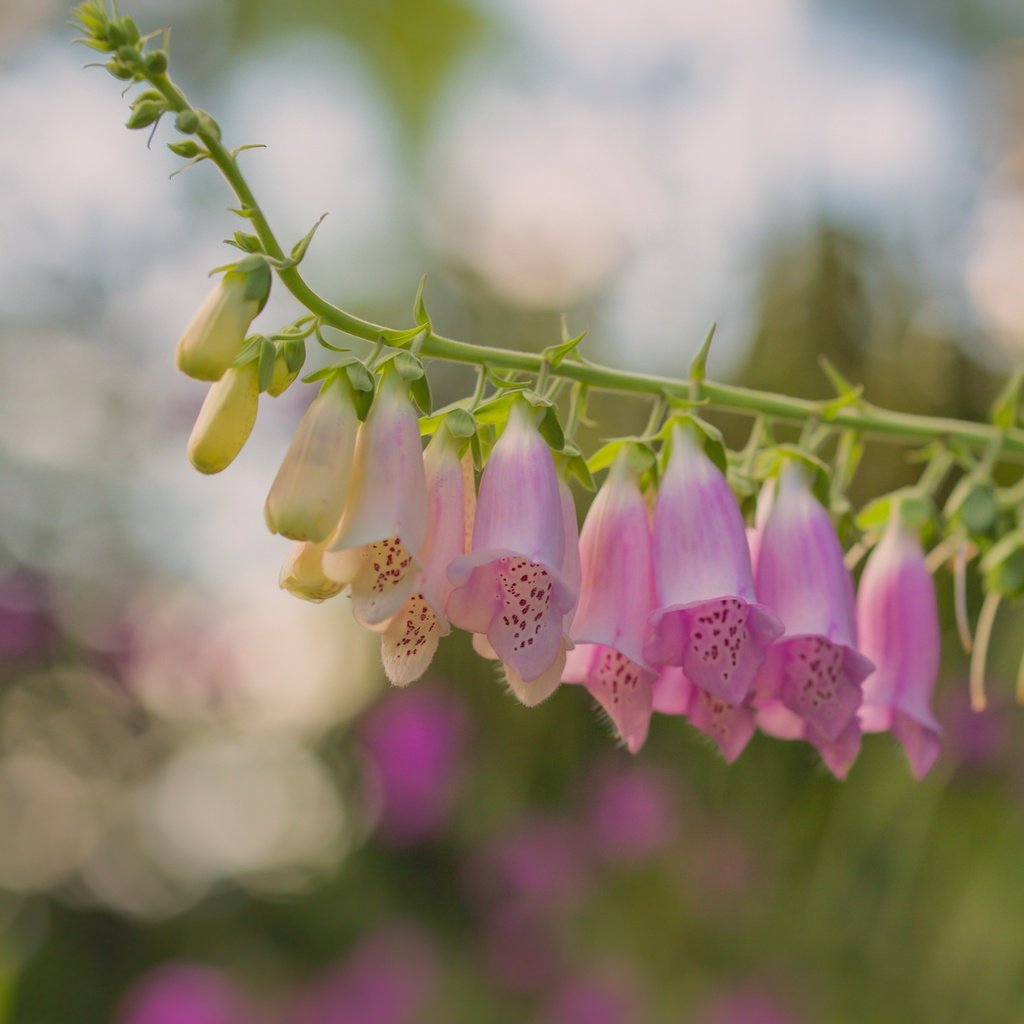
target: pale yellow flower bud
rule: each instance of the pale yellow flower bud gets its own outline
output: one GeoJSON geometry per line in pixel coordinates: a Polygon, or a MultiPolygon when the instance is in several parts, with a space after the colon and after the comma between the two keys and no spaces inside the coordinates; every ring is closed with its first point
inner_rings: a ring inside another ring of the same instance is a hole
{"type": "Polygon", "coordinates": [[[266,263],[261,260],[252,269],[227,271],[206,297],[178,342],[176,353],[176,364],[179,370],[196,379],[218,381],[231,365],[241,349],[250,324],[262,307],[269,291],[270,273],[266,263]]]}
{"type": "Polygon", "coordinates": [[[281,587],[296,597],[313,602],[319,603],[338,594],[344,589],[344,585],[329,578],[323,572],[324,543],[297,542],[293,544],[288,558],[282,567],[279,583],[281,587]]]}
{"type": "Polygon", "coordinates": [[[271,531],[296,540],[323,541],[337,528],[344,507],[350,481],[358,422],[350,387],[344,379],[337,377],[329,381],[307,409],[301,420],[266,500],[265,517],[271,531]]]}
{"type": "Polygon", "coordinates": [[[209,474],[220,472],[230,464],[241,450],[249,436],[255,422],[259,397],[257,363],[253,361],[241,367],[229,369],[219,381],[211,385],[201,408],[188,443],[188,456],[194,467],[201,472],[209,474]]]}

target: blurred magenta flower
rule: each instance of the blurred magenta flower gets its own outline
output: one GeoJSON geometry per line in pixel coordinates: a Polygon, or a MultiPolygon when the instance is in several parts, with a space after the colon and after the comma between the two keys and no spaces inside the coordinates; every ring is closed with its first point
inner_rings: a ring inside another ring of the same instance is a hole
{"type": "Polygon", "coordinates": [[[669,783],[660,772],[652,768],[611,762],[595,771],[591,784],[588,819],[591,851],[595,856],[608,861],[628,864],[650,860],[672,842],[676,835],[678,812],[669,783]]]}
{"type": "Polygon", "coordinates": [[[877,666],[863,684],[863,703],[858,712],[863,732],[890,731],[905,749],[913,773],[919,780],[929,772],[940,752],[939,727],[931,712],[931,699],[940,664],[940,633],[935,586],[917,535],[900,522],[898,513],[892,517],[881,540],[867,561],[859,585],[857,612],[861,649],[877,666]]]}
{"type": "Polygon", "coordinates": [[[460,461],[457,442],[443,423],[432,438],[424,454],[424,466],[427,496],[427,528],[420,560],[419,589],[386,626],[381,639],[382,662],[389,680],[396,685],[405,685],[419,678],[432,662],[440,637],[448,634],[450,627],[444,613],[452,588],[447,572],[453,560],[465,553],[474,520],[475,502],[472,457],[468,452],[460,461]]]}
{"type": "Polygon", "coordinates": [[[348,495],[336,536],[330,544],[323,563],[326,573],[339,582],[350,584],[353,613],[359,623],[371,628],[381,628],[405,603],[413,593],[418,579],[417,568],[427,526],[427,501],[422,447],[417,414],[409,397],[407,384],[393,368],[383,374],[377,395],[358,433],[348,495]]]}
{"type": "Polygon", "coordinates": [[[633,1024],[643,1018],[637,994],[615,978],[602,974],[602,976],[573,977],[563,982],[551,1000],[542,1018],[545,1024],[633,1024]]]}
{"type": "Polygon", "coordinates": [[[580,538],[581,583],[579,601],[569,633],[576,646],[568,653],[562,681],[583,684],[607,713],[630,751],[635,753],[645,742],[652,711],[651,686],[656,674],[645,662],[643,651],[647,622],[654,600],[650,529],[647,507],[639,486],[639,473],[631,466],[628,451],[621,451],[587,515],[580,538]]]}
{"type": "Polygon", "coordinates": [[[966,679],[961,686],[952,687],[940,705],[940,720],[942,724],[947,758],[964,771],[982,771],[995,768],[1010,755],[1011,747],[1011,736],[1008,701],[990,698],[988,710],[977,712],[972,710],[966,679]]]}
{"type": "Polygon", "coordinates": [[[285,1024],[415,1024],[426,1019],[426,1007],[437,985],[439,974],[438,954],[432,937],[419,926],[403,923],[386,926],[362,942],[341,966],[302,997],[286,1019],[285,1024]]]}
{"type": "Polygon", "coordinates": [[[590,869],[586,840],[574,821],[538,816],[517,821],[510,828],[493,834],[468,867],[467,884],[470,898],[483,908],[507,903],[536,907],[545,914],[557,915],[576,904],[589,889],[590,869]]]}
{"type": "Polygon", "coordinates": [[[42,586],[34,581],[28,574],[14,573],[0,581],[0,658],[10,660],[43,654],[55,638],[55,626],[46,611],[46,603],[42,586]]]}
{"type": "Polygon", "coordinates": [[[657,592],[657,609],[650,617],[651,632],[644,652],[649,664],[681,666],[688,679],[708,693],[732,705],[743,703],[772,641],[782,633],[782,626],[769,610],[757,604],[744,522],[729,484],[705,452],[692,429],[677,424],[672,428],[670,456],[658,490],[653,522],[653,558],[657,592]]]}
{"type": "Polygon", "coordinates": [[[536,992],[554,985],[564,970],[563,956],[555,922],[538,906],[509,902],[490,908],[483,919],[481,933],[484,964],[489,975],[505,990],[518,994],[536,992]]]}
{"type": "Polygon", "coordinates": [[[700,1010],[696,1018],[696,1024],[800,1024],[799,1019],[786,1009],[774,996],[762,992],[741,990],[734,992],[720,994],[711,998],[700,1010]]]}
{"type": "Polygon", "coordinates": [[[467,736],[467,716],[463,705],[449,694],[435,689],[417,689],[388,696],[371,714],[362,731],[362,738],[378,790],[379,806],[378,832],[384,841],[399,845],[420,842],[433,836],[443,827],[452,812],[459,789],[467,736]]]}
{"type": "Polygon", "coordinates": [[[117,1018],[118,1024],[253,1024],[256,1014],[238,990],[216,969],[200,964],[177,963],[162,966],[149,973],[131,989],[121,1002],[117,1018]]]}
{"type": "Polygon", "coordinates": [[[471,552],[454,560],[448,573],[454,588],[448,602],[447,615],[453,624],[472,633],[485,634],[488,645],[507,667],[510,685],[521,702],[532,706],[550,695],[557,686],[561,672],[559,662],[564,655],[563,628],[565,614],[575,605],[576,593],[563,571],[566,537],[561,492],[551,452],[535,426],[531,407],[522,400],[514,402],[507,426],[492,451],[481,479],[471,552]]]}
{"type": "Polygon", "coordinates": [[[811,492],[801,467],[792,461],[782,468],[773,500],[758,541],[756,581],[758,597],[783,621],[786,633],[769,649],[756,681],[756,704],[762,709],[757,722],[767,732],[781,738],[797,738],[801,731],[786,711],[808,724],[803,736],[823,750],[842,740],[849,747],[851,723],[856,728],[856,713],[862,699],[861,684],[874,665],[856,649],[853,585],[836,532],[827,512],[811,492]]]}

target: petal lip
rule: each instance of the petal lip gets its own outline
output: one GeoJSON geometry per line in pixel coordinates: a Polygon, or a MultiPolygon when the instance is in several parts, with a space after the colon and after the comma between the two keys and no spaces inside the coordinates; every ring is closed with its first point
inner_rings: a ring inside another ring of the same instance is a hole
{"type": "MultiPolygon", "coordinates": [[[[575,602],[576,592],[571,580],[559,569],[536,559],[529,557],[526,553],[511,549],[496,548],[469,552],[454,559],[448,569],[448,577],[455,590],[467,584],[474,572],[506,559],[523,559],[542,568],[551,577],[553,584],[552,597],[554,605],[560,613],[568,612],[575,602]]],[[[484,630],[471,630],[475,632],[484,632],[484,630]]]]}
{"type": "Polygon", "coordinates": [[[732,594],[709,599],[661,607],[650,614],[647,640],[644,645],[644,658],[647,663],[658,666],[679,665],[691,681],[707,692],[733,705],[741,704],[749,693],[770,647],[783,633],[783,624],[764,606],[732,594]]]}
{"type": "Polygon", "coordinates": [[[776,698],[789,710],[802,718],[829,742],[835,742],[855,717],[862,702],[861,684],[874,668],[873,663],[853,647],[833,641],[819,634],[785,635],[770,648],[754,683],[755,694],[754,703],[762,705],[776,698]]]}

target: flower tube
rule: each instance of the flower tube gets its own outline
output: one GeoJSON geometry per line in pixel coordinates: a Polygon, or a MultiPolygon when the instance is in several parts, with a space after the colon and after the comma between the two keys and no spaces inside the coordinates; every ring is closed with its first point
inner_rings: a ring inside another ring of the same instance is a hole
{"type": "Polygon", "coordinates": [[[218,381],[231,366],[242,347],[249,325],[265,304],[270,291],[271,277],[269,266],[261,257],[251,257],[224,273],[202,303],[180,339],[176,349],[176,366],[183,373],[200,380],[218,381]]]}
{"type": "Polygon", "coordinates": [[[744,521],[728,483],[704,451],[692,429],[676,424],[671,433],[671,451],[655,504],[653,528],[653,558],[658,607],[650,617],[651,632],[645,647],[646,660],[652,664],[681,666],[689,680],[708,693],[733,706],[744,702],[771,643],[782,633],[782,626],[770,611],[756,602],[744,521]]]}
{"type": "Polygon", "coordinates": [[[526,703],[535,703],[549,694],[558,683],[558,676],[550,686],[550,671],[564,654],[563,619],[576,601],[576,591],[562,569],[566,546],[566,527],[559,484],[551,453],[533,422],[531,407],[520,399],[511,408],[508,424],[491,453],[481,479],[471,552],[455,559],[448,572],[454,588],[447,603],[447,616],[455,626],[483,636],[505,666],[517,696],[526,703]],[[538,692],[527,685],[543,678],[545,684],[538,692]]]}
{"type": "Polygon", "coordinates": [[[429,443],[423,457],[427,498],[427,528],[421,556],[422,567],[418,575],[419,588],[388,623],[381,637],[381,654],[386,674],[393,684],[403,686],[419,678],[433,659],[440,637],[448,634],[450,626],[444,612],[452,587],[446,572],[454,559],[464,554],[474,518],[475,496],[472,460],[468,452],[460,461],[457,442],[443,423],[429,443]]]}
{"type": "Polygon", "coordinates": [[[804,720],[827,744],[836,742],[854,719],[862,697],[860,685],[873,668],[872,662],[857,650],[852,582],[836,532],[824,507],[814,497],[799,465],[792,462],[784,466],[758,543],[757,596],[785,625],[786,634],[769,649],[756,681],[756,705],[767,706],[773,699],[804,720]]]}
{"type": "Polygon", "coordinates": [[[266,500],[265,515],[270,531],[295,540],[324,541],[337,529],[343,510],[351,476],[358,422],[350,384],[342,372],[329,378],[307,409],[301,420],[266,500]]]}
{"type": "Polygon", "coordinates": [[[568,653],[562,681],[583,684],[611,719],[630,751],[635,753],[646,739],[652,708],[652,683],[656,675],[644,659],[643,646],[654,598],[650,527],[647,507],[639,486],[639,474],[630,464],[628,451],[621,451],[590,509],[580,537],[581,581],[579,603],[569,631],[575,647],[568,653]]]}
{"type": "Polygon", "coordinates": [[[426,531],[427,501],[422,449],[417,416],[409,398],[407,386],[396,370],[385,371],[372,407],[358,434],[348,496],[336,537],[329,546],[325,562],[326,572],[340,583],[349,584],[354,616],[362,625],[379,630],[398,612],[415,590],[418,578],[419,559],[426,531]]]}
{"type": "Polygon", "coordinates": [[[196,469],[205,474],[213,474],[223,471],[238,455],[252,431],[258,410],[259,387],[256,362],[252,361],[241,367],[229,369],[207,392],[188,442],[187,449],[188,458],[196,469]]]}
{"type": "Polygon", "coordinates": [[[898,514],[891,519],[880,542],[865,564],[858,593],[857,614],[861,648],[877,665],[863,684],[863,702],[858,712],[862,729],[866,732],[890,731],[905,749],[914,776],[923,779],[940,753],[939,728],[929,706],[940,663],[940,635],[935,588],[917,534],[901,523],[898,514]]]}

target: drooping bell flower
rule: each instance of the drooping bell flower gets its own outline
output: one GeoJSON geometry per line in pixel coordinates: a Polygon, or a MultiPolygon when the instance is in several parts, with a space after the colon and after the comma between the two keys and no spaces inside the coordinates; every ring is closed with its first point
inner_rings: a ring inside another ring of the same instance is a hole
{"type": "Polygon", "coordinates": [[[279,586],[296,597],[315,603],[320,603],[342,592],[344,586],[327,575],[324,570],[324,554],[326,542],[317,543],[300,541],[293,544],[288,557],[282,567],[279,579],[279,586]]]}
{"type": "Polygon", "coordinates": [[[687,678],[679,666],[666,666],[661,670],[652,687],[654,712],[685,717],[692,725],[713,740],[728,763],[734,762],[746,747],[756,730],[756,721],[754,709],[745,705],[732,705],[696,686],[687,678]]]}
{"type": "Polygon", "coordinates": [[[786,740],[803,740],[815,747],[825,764],[835,777],[841,780],[845,779],[859,753],[861,744],[861,727],[858,719],[855,715],[834,739],[829,739],[812,726],[808,721],[788,708],[779,699],[769,699],[759,703],[756,712],[756,725],[762,732],[775,738],[786,740]]]}
{"type": "Polygon", "coordinates": [[[258,410],[259,388],[256,362],[252,361],[240,367],[230,369],[215,383],[210,386],[195,423],[187,445],[188,458],[196,469],[205,474],[213,474],[224,470],[240,452],[252,431],[258,410]]]}
{"type": "Polygon", "coordinates": [[[407,386],[397,370],[386,370],[369,414],[359,430],[347,500],[338,530],[325,558],[326,573],[339,582],[349,585],[354,617],[367,628],[381,629],[397,613],[416,589],[421,550],[426,533],[427,501],[422,449],[417,416],[409,397],[407,386]]]}
{"type": "Polygon", "coordinates": [[[782,468],[770,510],[759,534],[756,583],[758,598],[785,624],[785,635],[770,648],[757,678],[755,704],[766,708],[773,699],[807,722],[816,735],[806,737],[813,742],[819,738],[826,744],[837,742],[854,719],[861,702],[861,684],[874,666],[857,648],[852,579],[844,563],[843,551],[826,509],[815,498],[799,465],[792,461],[782,468]]]}
{"type": "Polygon", "coordinates": [[[252,321],[265,305],[271,286],[271,273],[267,262],[259,257],[250,257],[224,273],[202,303],[177,344],[176,363],[178,369],[189,376],[203,380],[218,381],[230,367],[243,346],[245,335],[252,321]]]}
{"type": "Polygon", "coordinates": [[[898,515],[894,515],[866,564],[860,582],[856,607],[861,649],[877,666],[863,683],[863,702],[858,713],[862,729],[866,732],[890,731],[905,749],[913,774],[919,779],[927,775],[940,752],[939,729],[929,706],[940,663],[940,632],[934,583],[916,533],[901,523],[898,515]]]}
{"type": "Polygon", "coordinates": [[[349,486],[357,431],[359,425],[350,385],[346,376],[341,373],[329,377],[302,417],[266,500],[265,517],[270,531],[295,540],[318,542],[326,540],[338,527],[349,486]]]}
{"type": "Polygon", "coordinates": [[[650,618],[651,631],[644,651],[649,664],[681,666],[687,678],[711,695],[735,706],[744,702],[771,642],[782,633],[782,626],[772,613],[756,601],[744,521],[727,481],[705,452],[693,432],[677,424],[672,428],[671,451],[655,504],[653,527],[653,558],[658,606],[650,618]]]}
{"type": "Polygon", "coordinates": [[[472,459],[468,452],[460,461],[457,442],[443,423],[433,436],[423,456],[427,498],[427,529],[420,559],[417,590],[388,623],[381,637],[381,654],[386,674],[393,684],[403,686],[419,678],[432,661],[440,638],[451,630],[444,611],[452,588],[447,573],[452,562],[466,551],[475,511],[475,494],[472,459]]]}
{"type": "Polygon", "coordinates": [[[447,604],[447,618],[458,627],[484,636],[506,668],[515,693],[526,704],[538,703],[558,685],[558,676],[550,687],[550,670],[564,653],[563,630],[565,616],[576,601],[575,589],[562,569],[566,545],[566,527],[558,479],[551,452],[535,426],[531,407],[521,399],[512,405],[507,426],[492,451],[481,478],[471,552],[454,560],[448,574],[454,588],[447,604]],[[528,685],[542,679],[539,689],[528,685]]]}
{"type": "Polygon", "coordinates": [[[628,451],[622,450],[612,466],[608,478],[591,505],[580,536],[581,580],[579,602],[569,633],[575,646],[567,655],[562,681],[583,684],[606,712],[630,751],[635,753],[645,741],[652,711],[652,683],[656,675],[644,658],[643,647],[654,598],[650,524],[647,507],[639,486],[639,474],[630,464],[628,451]]]}

